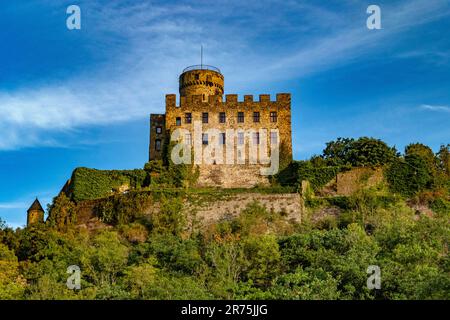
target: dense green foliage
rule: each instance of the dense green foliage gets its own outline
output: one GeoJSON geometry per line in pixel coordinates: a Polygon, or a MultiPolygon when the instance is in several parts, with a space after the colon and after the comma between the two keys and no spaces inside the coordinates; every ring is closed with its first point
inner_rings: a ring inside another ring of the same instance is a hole
{"type": "Polygon", "coordinates": [[[386,176],[392,191],[408,196],[411,196],[420,191],[431,188],[432,178],[431,173],[428,169],[425,160],[418,155],[412,154],[400,159],[396,159],[396,161],[390,165],[386,171],[386,176]]]}
{"type": "Polygon", "coordinates": [[[280,184],[284,186],[295,186],[299,187],[302,181],[306,180],[309,181],[314,190],[318,190],[331,180],[339,173],[351,169],[351,166],[346,165],[338,166],[332,166],[322,165],[318,166],[312,161],[293,161],[289,166],[279,172],[276,176],[275,180],[280,184]]]}
{"type": "Polygon", "coordinates": [[[101,171],[83,168],[76,169],[72,178],[70,198],[61,193],[49,207],[50,216],[46,223],[15,230],[10,229],[0,220],[0,299],[353,299],[450,299],[450,261],[448,255],[450,235],[450,145],[442,146],[435,155],[430,148],[418,143],[407,146],[403,156],[377,139],[361,138],[356,140],[342,139],[328,143],[324,153],[309,160],[292,162],[278,174],[271,187],[255,187],[244,192],[277,193],[298,191],[303,180],[308,180],[312,188],[307,194],[302,194],[305,207],[301,223],[288,220],[286,212],[275,212],[254,201],[237,215],[228,215],[221,220],[199,227],[184,208],[185,202],[202,206],[242,193],[244,189],[193,188],[197,172],[193,166],[175,166],[169,161],[153,161],[146,164],[144,170],[124,171],[101,171]],[[386,181],[370,188],[362,188],[349,196],[320,196],[319,190],[339,173],[357,166],[383,165],[386,181]],[[94,199],[96,215],[107,227],[89,229],[76,224],[76,201],[94,199]],[[67,289],[67,267],[77,265],[81,270],[81,290],[67,289]],[[381,271],[381,289],[369,289],[367,268],[372,265],[379,266],[381,271]],[[126,192],[118,190],[124,185],[131,187],[126,192]]]}
{"type": "Polygon", "coordinates": [[[362,137],[356,140],[347,138],[339,138],[335,141],[328,142],[323,152],[323,157],[329,165],[375,166],[387,164],[395,158],[396,154],[396,149],[390,147],[384,142],[378,139],[362,137]]]}
{"type": "Polygon", "coordinates": [[[439,191],[450,194],[450,173],[448,169],[450,160],[449,155],[450,145],[445,146],[441,146],[440,151],[435,155],[430,148],[422,144],[415,143],[408,145],[405,149],[405,153],[404,157],[398,157],[385,169],[385,174],[392,191],[399,193],[405,196],[410,197],[420,192],[427,190],[432,190],[439,191]]]}
{"type": "Polygon", "coordinates": [[[143,170],[138,169],[132,170],[99,170],[81,167],[74,170],[71,179],[70,188],[69,192],[72,196],[72,200],[78,202],[78,201],[102,198],[112,194],[122,186],[128,186],[129,188],[138,189],[142,187],[147,177],[147,173],[143,170]]]}
{"type": "Polygon", "coordinates": [[[285,220],[283,215],[268,211],[257,203],[250,204],[238,217],[216,223],[206,229],[186,234],[179,232],[186,222],[176,215],[180,212],[177,202],[169,203],[167,199],[164,219],[145,223],[139,219],[107,229],[90,232],[70,226],[63,232],[47,225],[40,225],[22,230],[13,231],[3,226],[0,232],[0,297],[7,299],[431,299],[450,299],[450,267],[447,249],[450,235],[450,211],[446,209],[432,217],[418,216],[400,198],[380,200],[375,193],[365,192],[335,203],[345,208],[334,224],[323,225],[307,218],[300,225],[285,220]],[[71,290],[66,287],[67,269],[71,265],[81,266],[82,290],[71,290]],[[378,265],[381,269],[381,290],[371,290],[366,287],[368,265],[378,265]]]}
{"type": "Polygon", "coordinates": [[[294,161],[276,175],[274,181],[283,186],[295,186],[299,191],[301,182],[305,180],[309,182],[314,191],[318,191],[333,179],[337,174],[351,169],[355,167],[369,167],[380,166],[384,168],[385,177],[391,192],[400,194],[406,197],[411,197],[428,190],[440,191],[448,196],[450,192],[450,144],[441,146],[439,151],[435,155],[429,147],[419,143],[414,143],[407,146],[404,155],[399,154],[394,147],[390,147],[380,140],[372,138],[363,137],[358,139],[341,138],[327,143],[321,155],[312,157],[308,160],[302,161],[294,161]]]}

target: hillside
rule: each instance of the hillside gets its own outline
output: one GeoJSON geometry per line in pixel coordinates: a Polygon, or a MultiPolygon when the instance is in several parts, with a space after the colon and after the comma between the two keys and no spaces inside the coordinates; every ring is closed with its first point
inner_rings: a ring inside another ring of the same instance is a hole
{"type": "Polygon", "coordinates": [[[450,285],[448,249],[450,233],[450,145],[444,146],[436,155],[425,145],[411,144],[402,155],[378,140],[363,138],[357,140],[341,139],[328,143],[323,154],[306,161],[294,161],[279,172],[270,185],[244,189],[199,188],[195,186],[195,168],[149,163],[143,169],[103,171],[79,167],[49,208],[49,216],[45,224],[32,225],[25,229],[12,230],[4,226],[0,227],[0,299],[39,299],[450,299],[450,285]],[[67,269],[72,264],[81,268],[81,290],[70,290],[66,287],[67,269]],[[368,289],[368,266],[378,266],[381,271],[381,289],[368,289]]]}

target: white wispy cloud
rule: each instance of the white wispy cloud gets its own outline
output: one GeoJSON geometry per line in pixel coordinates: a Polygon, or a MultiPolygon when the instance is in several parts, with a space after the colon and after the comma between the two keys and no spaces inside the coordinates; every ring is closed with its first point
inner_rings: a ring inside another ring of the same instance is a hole
{"type": "MultiPolygon", "coordinates": [[[[22,202],[7,202],[1,203],[0,201],[0,210],[5,209],[23,209],[27,208],[27,204],[22,202]]],[[[29,204],[28,205],[29,207],[29,204]]]]}
{"type": "Polygon", "coordinates": [[[443,112],[450,113],[450,106],[446,106],[442,105],[443,106],[438,105],[434,105],[422,104],[421,106],[420,104],[420,109],[425,110],[427,110],[435,112],[443,112]]]}
{"type": "MultiPolygon", "coordinates": [[[[38,145],[57,146],[62,143],[55,138],[55,133],[62,133],[87,126],[100,125],[146,117],[150,112],[160,112],[164,110],[164,93],[177,93],[177,77],[182,67],[198,62],[198,47],[204,43],[207,53],[206,63],[218,65],[225,73],[228,92],[242,92],[262,83],[268,86],[274,81],[300,77],[350,63],[362,58],[366,53],[386,47],[398,34],[416,26],[436,20],[448,15],[450,10],[445,0],[402,1],[400,5],[383,8],[383,30],[369,31],[365,26],[366,13],[362,5],[354,12],[339,14],[324,6],[287,0],[284,4],[270,1],[250,2],[216,1],[214,7],[203,1],[190,4],[155,4],[148,2],[138,1],[124,5],[123,1],[112,1],[108,3],[91,1],[81,1],[82,12],[88,12],[95,17],[96,30],[89,30],[98,40],[98,47],[117,46],[109,60],[102,67],[75,77],[62,83],[52,83],[31,89],[25,88],[12,91],[0,91],[0,151],[38,145]],[[280,34],[277,40],[264,38],[267,33],[280,34]]],[[[350,1],[346,8],[353,8],[350,1]]]]}

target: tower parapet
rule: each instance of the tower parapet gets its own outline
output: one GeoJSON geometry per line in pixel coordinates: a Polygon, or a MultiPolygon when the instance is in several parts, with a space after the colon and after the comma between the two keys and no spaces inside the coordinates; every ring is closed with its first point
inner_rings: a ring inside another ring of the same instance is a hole
{"type": "Polygon", "coordinates": [[[203,102],[207,102],[210,95],[223,95],[224,91],[224,78],[219,69],[212,66],[202,65],[196,65],[185,68],[179,78],[179,92],[181,97],[187,97],[197,95],[201,95],[201,99],[203,102]]]}

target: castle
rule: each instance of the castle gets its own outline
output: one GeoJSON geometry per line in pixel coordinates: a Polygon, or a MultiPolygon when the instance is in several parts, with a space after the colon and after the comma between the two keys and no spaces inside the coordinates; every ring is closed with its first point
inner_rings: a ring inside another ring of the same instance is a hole
{"type": "Polygon", "coordinates": [[[213,142],[219,143],[212,151],[213,161],[194,161],[199,170],[198,186],[231,187],[250,187],[267,184],[269,175],[261,173],[261,168],[269,166],[267,162],[262,161],[263,155],[262,151],[268,151],[269,155],[273,150],[262,142],[270,140],[270,145],[278,144],[280,155],[287,161],[292,160],[291,115],[291,95],[287,93],[280,93],[276,95],[276,100],[271,100],[270,94],[261,94],[257,102],[252,95],[244,95],[243,101],[239,101],[237,94],[226,94],[223,102],[224,86],[224,77],[218,68],[205,65],[196,65],[185,68],[179,78],[179,105],[175,94],[166,94],[165,114],[150,114],[150,133],[149,160],[162,160],[166,148],[174,141],[181,141],[187,146],[201,149],[201,153],[210,152],[209,147],[213,142]],[[196,124],[201,133],[196,132],[196,124]],[[227,144],[232,146],[225,151],[227,144]]]}
{"type": "MultiPolygon", "coordinates": [[[[219,69],[212,66],[198,65],[185,68],[179,78],[179,104],[175,94],[166,94],[165,114],[150,114],[150,123],[149,161],[162,160],[169,155],[174,160],[170,148],[174,143],[182,146],[183,158],[188,157],[198,170],[197,187],[246,188],[268,184],[270,176],[277,173],[282,161],[289,164],[292,160],[291,115],[291,95],[287,93],[278,93],[273,101],[269,94],[260,94],[257,102],[252,95],[243,95],[243,101],[239,101],[237,94],[226,94],[224,99],[224,77],[219,69]]],[[[37,198],[27,212],[27,226],[44,222],[44,211],[37,198]]],[[[69,192],[70,179],[60,192],[69,192]]]]}

